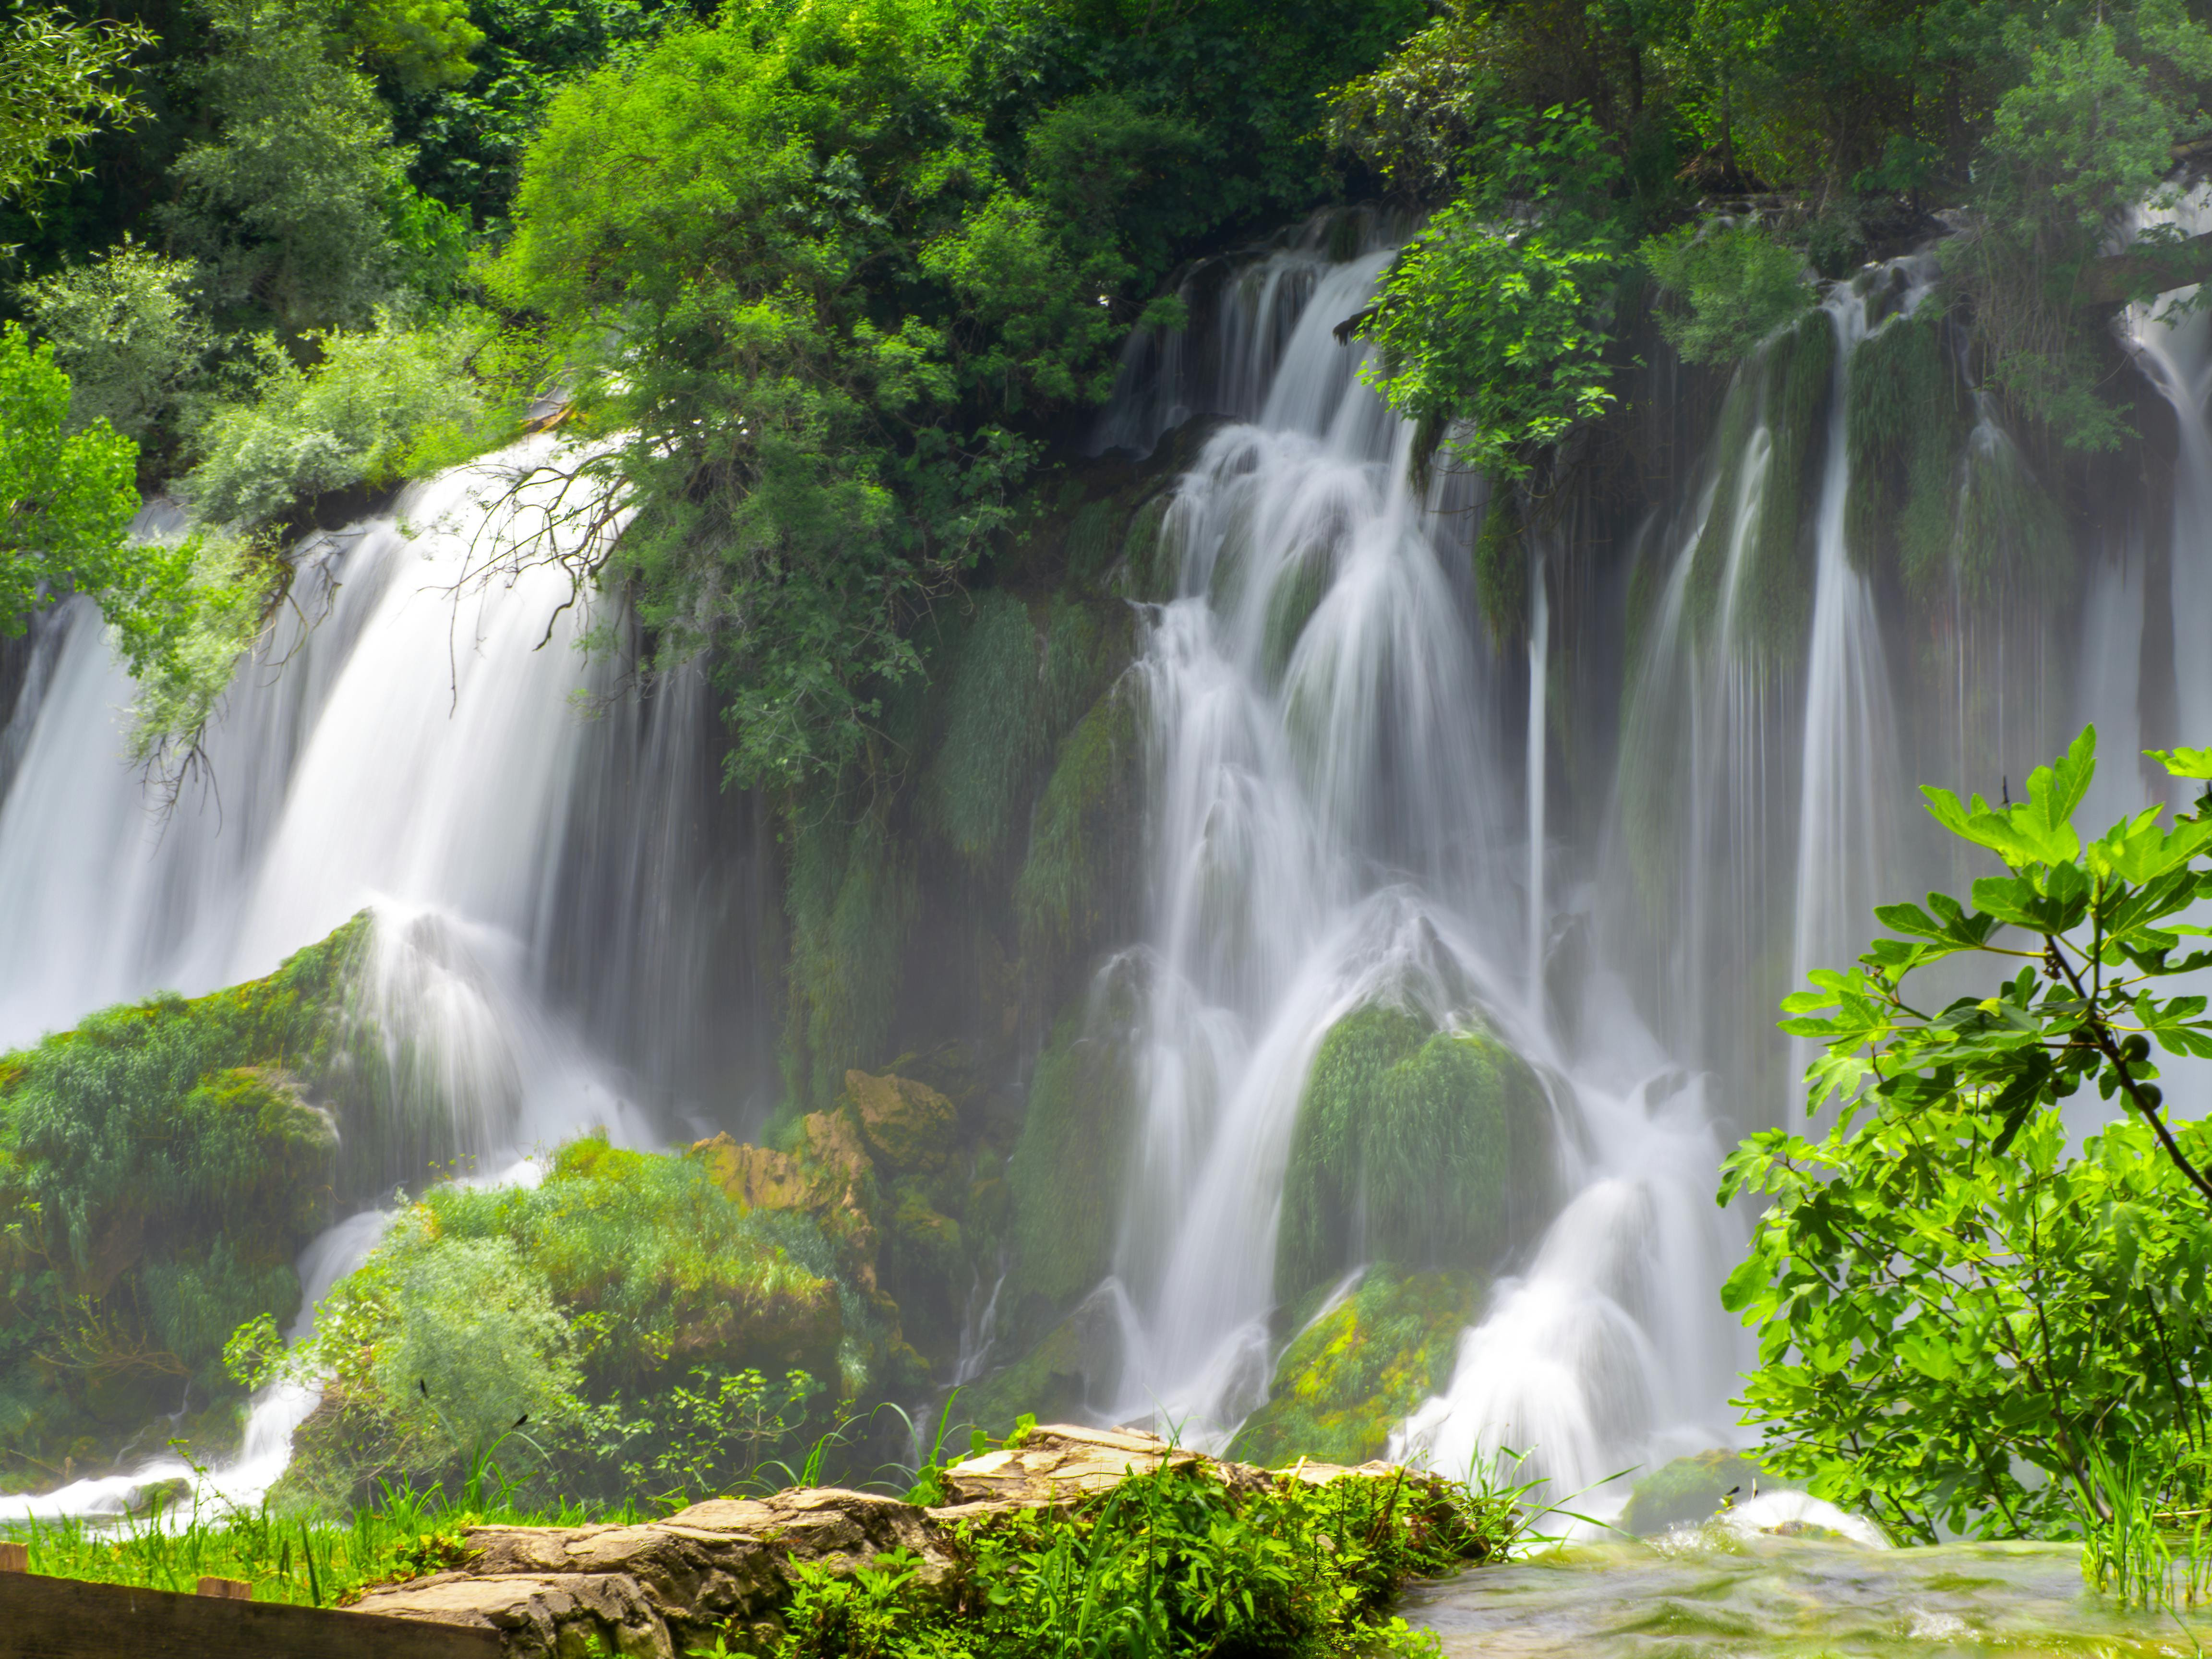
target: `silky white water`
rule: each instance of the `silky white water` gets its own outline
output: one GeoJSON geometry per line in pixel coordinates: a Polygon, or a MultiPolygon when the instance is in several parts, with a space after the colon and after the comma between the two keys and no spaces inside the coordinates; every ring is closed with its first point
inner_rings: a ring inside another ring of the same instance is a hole
{"type": "MultiPolygon", "coordinates": [[[[589,616],[550,564],[476,580],[515,521],[499,502],[516,475],[545,453],[539,441],[404,492],[390,511],[301,550],[292,608],[240,672],[209,737],[205,787],[188,782],[171,811],[124,759],[131,687],[111,658],[98,613],[82,603],[46,622],[0,759],[0,1047],[27,1042],[104,1005],[164,988],[195,993],[260,975],[366,908],[375,918],[354,1009],[381,1032],[395,1077],[394,1110],[429,1126],[412,1139],[490,1176],[587,1129],[627,1144],[654,1142],[686,1117],[685,1077],[720,1064],[730,1022],[708,1018],[730,883],[708,869],[702,823],[714,799],[697,675],[661,681],[649,703],[622,681],[618,665],[576,648],[589,616]]],[[[251,1504],[276,1480],[317,1390],[285,1382],[254,1400],[240,1454],[196,1484],[204,1503],[251,1504]]],[[[154,1425],[137,1468],[0,1510],[3,1516],[114,1513],[145,1484],[188,1474],[154,1425]]],[[[374,1209],[339,1223],[302,1255],[303,1335],[317,1299],[373,1245],[382,1216],[374,1209]]],[[[422,1184],[451,1168],[351,1168],[341,1146],[341,1186],[354,1192],[422,1184]]]]}
{"type": "Polygon", "coordinates": [[[1501,1273],[1482,1322],[1467,1335],[1450,1386],[1407,1425],[1402,1448],[1460,1468],[1482,1447],[1516,1446],[1566,1486],[1583,1485],[1662,1445],[1698,1446],[1726,1436],[1723,1401],[1736,1348],[1712,1295],[1735,1239],[1710,1198],[1717,1153],[1698,1086],[1677,1075],[1610,981],[1601,982],[1586,1045],[1551,1031],[1542,992],[1547,907],[1542,744],[1549,633],[1542,567],[1535,568],[1524,660],[1526,744],[1516,766],[1498,689],[1512,666],[1492,659],[1468,578],[1472,515],[1439,510],[1468,492],[1442,467],[1421,488],[1410,465],[1414,435],[1359,379],[1364,349],[1339,343],[1332,328],[1369,301],[1389,252],[1333,265],[1299,246],[1269,255],[1223,295],[1222,400],[1232,416],[1182,483],[1163,532],[1180,569],[1176,596],[1146,611],[1139,669],[1152,763],[1151,915],[1138,1064],[1144,1120],[1109,1303],[1121,1313],[1123,1366],[1103,1415],[1172,1419],[1188,1439],[1218,1446],[1266,1395],[1281,1187],[1305,1077],[1331,1024],[1369,1001],[1413,1006],[1439,1024],[1496,1029],[1546,1073],[1560,1124],[1562,1210],[1510,1261],[1462,1264],[1501,1273]],[[1285,294],[1310,295],[1276,346],[1285,294]]]}

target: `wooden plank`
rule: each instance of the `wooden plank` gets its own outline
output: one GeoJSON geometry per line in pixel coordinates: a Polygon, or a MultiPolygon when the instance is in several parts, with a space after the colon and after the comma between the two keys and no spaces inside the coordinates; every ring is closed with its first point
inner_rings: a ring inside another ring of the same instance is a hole
{"type": "Polygon", "coordinates": [[[0,1574],[0,1659],[499,1659],[502,1642],[495,1631],[283,1604],[225,1599],[9,1572],[0,1574]]]}

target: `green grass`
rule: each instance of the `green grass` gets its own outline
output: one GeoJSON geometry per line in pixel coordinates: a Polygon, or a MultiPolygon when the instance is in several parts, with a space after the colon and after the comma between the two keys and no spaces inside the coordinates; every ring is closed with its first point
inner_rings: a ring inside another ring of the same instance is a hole
{"type": "Polygon", "coordinates": [[[644,1518],[634,1505],[564,1505],[546,1510],[517,1508],[481,1479],[458,1498],[388,1490],[383,1501],[339,1522],[283,1516],[266,1506],[246,1511],[186,1510],[104,1524],[70,1520],[0,1527],[0,1535],[27,1544],[29,1571],[47,1576],[191,1593],[202,1576],[247,1581],[257,1601],[319,1606],[343,1605],[368,1586],[441,1571],[463,1559],[462,1534],[468,1527],[489,1524],[577,1526],[596,1522],[631,1522],[644,1518]]]}

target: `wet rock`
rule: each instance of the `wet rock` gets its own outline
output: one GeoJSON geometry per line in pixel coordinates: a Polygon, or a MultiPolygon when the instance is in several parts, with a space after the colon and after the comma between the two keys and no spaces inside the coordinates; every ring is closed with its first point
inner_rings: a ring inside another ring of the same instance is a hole
{"type": "Polygon", "coordinates": [[[868,1150],[892,1170],[929,1171],[942,1168],[948,1158],[955,1135],[957,1115],[952,1101],[927,1085],[891,1074],[876,1076],[850,1069],[845,1075],[845,1093],[868,1150]]]}
{"type": "Polygon", "coordinates": [[[1675,1525],[1703,1522],[1731,1501],[1748,1501],[1765,1470],[1756,1459],[1730,1449],[1717,1449],[1672,1461],[1637,1483],[1619,1523],[1624,1531],[1639,1536],[1656,1534],[1675,1525]]]}

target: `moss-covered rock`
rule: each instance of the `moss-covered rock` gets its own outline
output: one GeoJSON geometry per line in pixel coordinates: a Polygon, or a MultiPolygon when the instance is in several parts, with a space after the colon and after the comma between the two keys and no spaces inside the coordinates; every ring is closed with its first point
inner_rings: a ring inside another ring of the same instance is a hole
{"type": "Polygon", "coordinates": [[[1512,1236],[1516,1182],[1534,1176],[1548,1113],[1540,1084],[1524,1060],[1483,1030],[1437,1030],[1426,1017],[1391,1003],[1376,1003],[1356,1010],[1333,1026],[1318,1052],[1302,1097],[1285,1187],[1274,1278],[1278,1299],[1288,1305],[1363,1261],[1390,1260],[1413,1264],[1484,1265],[1512,1236]]]}
{"type": "Polygon", "coordinates": [[[346,1002],[370,923],[363,915],[262,979],[190,1000],[167,994],[90,1016],[79,1027],[0,1058],[0,1482],[21,1488],[101,1471],[154,1417],[192,1408],[186,1431],[211,1456],[230,1450],[243,1392],[222,1366],[223,1346],[240,1324],[260,1316],[283,1322],[296,1313],[301,1291],[292,1265],[304,1243],[331,1219],[341,1138],[374,1140],[376,1096],[361,1088],[346,1002]]]}
{"type": "Polygon", "coordinates": [[[1403,1274],[1386,1265],[1370,1268],[1351,1293],[1307,1324],[1285,1348],[1276,1366],[1268,1401],[1240,1427],[1228,1455],[1273,1468],[1303,1458],[1353,1465],[1383,1455],[1389,1433],[1428,1396],[1441,1390],[1449,1380],[1460,1334],[1474,1313],[1479,1283],[1465,1273],[1433,1272],[1403,1274]]]}
{"type": "Polygon", "coordinates": [[[1112,690],[1101,696],[1063,740],[1034,817],[1027,854],[1012,888],[1024,955],[1050,963],[1085,955],[1103,940],[1138,839],[1134,823],[1139,752],[1133,693],[1112,690]]]}
{"type": "Polygon", "coordinates": [[[924,1083],[891,1074],[874,1075],[850,1069],[845,1078],[846,1097],[869,1152],[894,1170],[935,1170],[944,1169],[951,1157],[957,1129],[957,1112],[948,1097],[924,1083]]]}
{"type": "Polygon", "coordinates": [[[450,1480],[468,1459],[497,1449],[513,1474],[547,1463],[567,1492],[620,1491],[631,1478],[624,1466],[648,1455],[687,1421],[696,1433],[702,1408],[756,1372],[777,1382],[796,1370],[834,1396],[840,1390],[851,1287],[839,1282],[830,1247],[801,1215],[750,1209],[721,1190],[708,1158],[635,1152],[588,1137],[560,1148],[536,1188],[435,1187],[397,1218],[368,1261],[333,1288],[319,1316],[314,1363],[334,1377],[323,1405],[298,1434],[284,1498],[325,1507],[353,1502],[381,1479],[450,1480]],[[526,1439],[510,1434],[527,1417],[526,1439]]]}
{"type": "Polygon", "coordinates": [[[1027,1119],[1010,1160],[1007,1176],[1012,1203],[1012,1244],[1018,1290],[1060,1309],[1096,1285],[1109,1268],[1121,1206],[1133,1114],[1133,1076],[1126,1028],[1109,995],[1103,1007],[1082,1004],[1062,1013],[1033,1073],[1027,1119]]]}
{"type": "Polygon", "coordinates": [[[1761,1464],[1751,1455],[1723,1449],[1717,1449],[1671,1461],[1636,1484],[1619,1523],[1622,1530],[1638,1536],[1657,1534],[1674,1525],[1701,1522],[1711,1516],[1736,1494],[1748,1499],[1756,1480],[1765,1472],[1761,1464]]]}
{"type": "Polygon", "coordinates": [[[994,1437],[1009,1433],[1024,1414],[1041,1418],[1077,1418],[1085,1415],[1095,1371],[1103,1362],[1096,1336],[1079,1318],[1071,1317],[1054,1324],[1020,1357],[963,1388],[951,1409],[953,1421],[969,1423],[994,1437]]]}

